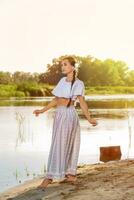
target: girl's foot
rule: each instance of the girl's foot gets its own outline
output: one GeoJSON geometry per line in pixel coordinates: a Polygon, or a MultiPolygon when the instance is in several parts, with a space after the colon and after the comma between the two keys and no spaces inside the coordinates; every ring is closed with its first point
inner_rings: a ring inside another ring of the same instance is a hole
{"type": "Polygon", "coordinates": [[[70,183],[75,184],[77,182],[77,178],[76,175],[71,175],[70,173],[67,177],[68,182],[72,182],[70,183]]]}
{"type": "Polygon", "coordinates": [[[67,177],[63,180],[59,182],[61,183],[65,183],[69,182],[73,184],[77,183],[77,179],[76,175],[74,175],[68,174],[64,176],[67,177]]]}
{"type": "Polygon", "coordinates": [[[36,188],[41,189],[42,189],[46,188],[48,184],[52,183],[53,180],[51,179],[45,178],[41,184],[36,188]]]}

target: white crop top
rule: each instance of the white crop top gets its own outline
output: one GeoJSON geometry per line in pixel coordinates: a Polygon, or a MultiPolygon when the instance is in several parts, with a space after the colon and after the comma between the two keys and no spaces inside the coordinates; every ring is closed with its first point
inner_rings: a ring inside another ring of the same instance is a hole
{"type": "Polygon", "coordinates": [[[58,97],[71,98],[73,99],[71,100],[76,100],[78,95],[80,95],[84,96],[85,92],[85,89],[84,82],[78,79],[77,78],[73,84],[72,89],[71,87],[71,83],[70,81],[66,81],[66,77],[62,77],[58,83],[52,91],[52,94],[58,97]]]}

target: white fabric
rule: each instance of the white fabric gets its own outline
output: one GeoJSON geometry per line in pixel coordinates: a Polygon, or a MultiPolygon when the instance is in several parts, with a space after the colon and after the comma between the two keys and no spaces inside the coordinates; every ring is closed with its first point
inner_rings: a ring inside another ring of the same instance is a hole
{"type": "Polygon", "coordinates": [[[85,92],[85,89],[84,82],[78,79],[74,81],[76,82],[74,82],[71,90],[71,82],[66,81],[66,78],[68,77],[64,77],[62,78],[61,78],[57,85],[55,87],[52,91],[52,94],[58,97],[71,98],[73,99],[71,100],[76,100],[77,96],[80,95],[84,96],[85,92]]]}
{"type": "Polygon", "coordinates": [[[73,105],[67,108],[66,106],[62,105],[58,106],[57,106],[55,114],[53,123],[52,140],[48,158],[46,174],[47,179],[48,178],[57,179],[57,180],[65,177],[65,174],[71,174],[76,175],[77,171],[78,158],[79,154],[81,137],[80,130],[81,132],[80,125],[78,114],[73,105]]]}

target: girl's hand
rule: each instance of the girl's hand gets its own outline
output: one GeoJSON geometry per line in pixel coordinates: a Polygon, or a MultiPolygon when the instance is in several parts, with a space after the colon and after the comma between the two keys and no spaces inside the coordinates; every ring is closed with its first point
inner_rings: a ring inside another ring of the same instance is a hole
{"type": "Polygon", "coordinates": [[[90,118],[89,122],[94,126],[95,126],[99,123],[95,120],[97,119],[91,118],[90,118]]]}
{"type": "Polygon", "coordinates": [[[41,110],[34,110],[33,113],[34,114],[37,116],[41,113],[42,113],[41,110]]]}

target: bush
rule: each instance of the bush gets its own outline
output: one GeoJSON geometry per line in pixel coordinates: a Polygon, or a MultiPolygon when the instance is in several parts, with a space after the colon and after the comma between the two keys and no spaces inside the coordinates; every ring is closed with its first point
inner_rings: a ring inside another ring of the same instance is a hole
{"type": "Polygon", "coordinates": [[[16,88],[18,88],[14,85],[8,85],[0,84],[0,97],[8,97],[15,96],[16,88]]]}
{"type": "Polygon", "coordinates": [[[16,91],[15,93],[15,97],[25,97],[26,96],[24,92],[20,91],[16,91]]]}

